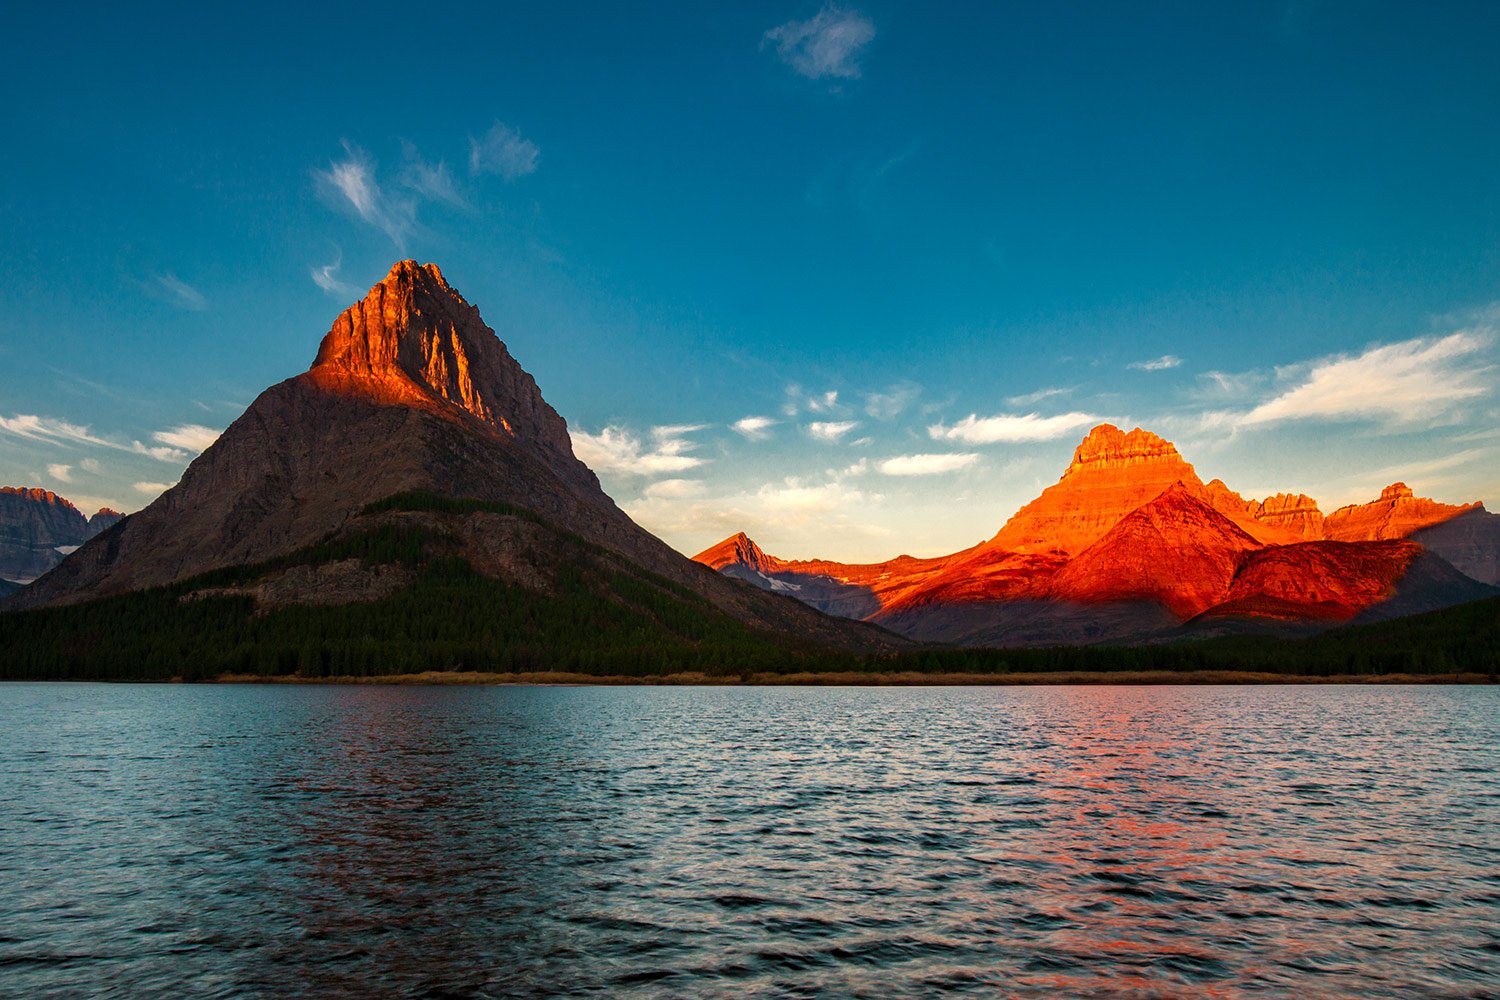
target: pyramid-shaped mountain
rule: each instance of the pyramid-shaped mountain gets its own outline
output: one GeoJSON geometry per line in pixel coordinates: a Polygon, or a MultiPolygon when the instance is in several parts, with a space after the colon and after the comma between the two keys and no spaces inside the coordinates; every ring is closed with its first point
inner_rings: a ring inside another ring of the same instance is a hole
{"type": "Polygon", "coordinates": [[[478,573],[536,593],[566,593],[608,583],[607,601],[631,605],[647,623],[679,620],[653,602],[693,602],[762,634],[846,648],[885,649],[900,641],[872,627],[825,616],[797,602],[746,588],[691,562],[631,521],[602,490],[595,475],[574,456],[565,422],[491,329],[433,265],[404,260],[332,324],[309,371],[268,388],[185,472],[178,485],[86,546],[8,602],[11,608],[71,604],[228,574],[237,586],[201,592],[253,597],[260,606],[339,604],[390,597],[413,577],[410,565],[398,572],[327,558],[310,566],[308,552],[330,553],[421,530],[425,555],[464,562],[478,573]],[[246,582],[244,567],[271,567],[246,582]],[[629,581],[649,580],[648,594],[629,581]]]}

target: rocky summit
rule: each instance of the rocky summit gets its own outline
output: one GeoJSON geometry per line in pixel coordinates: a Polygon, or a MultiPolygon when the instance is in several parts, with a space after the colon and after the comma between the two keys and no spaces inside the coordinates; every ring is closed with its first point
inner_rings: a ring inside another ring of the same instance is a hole
{"type": "Polygon", "coordinates": [[[1262,500],[1247,499],[1216,478],[1205,484],[1172,443],[1140,427],[1127,432],[1105,423],[1088,432],[1059,481],[1020,509],[989,542],[950,556],[859,565],[779,559],[740,534],[697,557],[721,572],[788,593],[832,613],[865,618],[916,639],[974,645],[1045,645],[1058,643],[1151,641],[1179,636],[1251,630],[1298,634],[1333,623],[1400,616],[1491,596],[1500,580],[1500,521],[1477,504],[1449,505],[1417,497],[1402,483],[1386,488],[1378,500],[1323,515],[1315,499],[1302,493],[1279,492],[1262,500]]]}
{"type": "Polygon", "coordinates": [[[104,507],[88,518],[70,501],[51,491],[38,488],[0,487],[0,580],[24,584],[56,567],[66,555],[121,519],[125,515],[104,507]]]}
{"type": "Polygon", "coordinates": [[[264,606],[321,605],[389,598],[412,581],[411,567],[365,567],[326,554],[367,545],[368,538],[439,538],[424,549],[511,585],[539,593],[571,592],[593,578],[609,601],[694,601],[762,633],[847,649],[892,649],[900,640],[873,627],[825,616],[801,603],[745,588],[685,558],[635,524],[605,495],[592,471],[574,456],[566,424],[473,306],[451,287],[435,265],[402,260],[364,298],[341,313],[323,338],[309,371],[268,388],[153,504],[106,531],[8,602],[11,607],[65,605],[172,585],[248,567],[268,567],[248,583],[202,590],[204,594],[247,597],[264,606]],[[649,579],[650,600],[626,579],[649,579]]]}

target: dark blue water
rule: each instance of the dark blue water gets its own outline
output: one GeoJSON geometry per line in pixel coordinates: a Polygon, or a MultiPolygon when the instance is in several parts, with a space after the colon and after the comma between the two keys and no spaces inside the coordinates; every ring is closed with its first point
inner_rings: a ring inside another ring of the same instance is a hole
{"type": "Polygon", "coordinates": [[[1027,996],[1486,996],[1500,991],[1500,688],[1383,687],[870,689],[241,687],[1,685],[0,710],[0,993],[9,996],[268,996],[299,992],[330,996],[903,996],[945,991],[1027,996]]]}

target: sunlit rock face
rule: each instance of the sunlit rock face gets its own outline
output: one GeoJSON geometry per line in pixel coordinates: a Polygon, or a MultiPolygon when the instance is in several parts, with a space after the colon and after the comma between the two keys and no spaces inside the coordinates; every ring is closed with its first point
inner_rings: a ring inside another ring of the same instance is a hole
{"type": "Polygon", "coordinates": [[[1468,510],[1479,508],[1481,504],[1450,505],[1414,496],[1413,492],[1405,483],[1397,482],[1385,488],[1377,500],[1364,504],[1344,506],[1326,516],[1324,527],[1325,537],[1331,540],[1350,541],[1396,539],[1405,537],[1421,529],[1450,519],[1468,510]]]}
{"type": "Polygon", "coordinates": [[[1303,494],[1278,493],[1258,503],[1252,513],[1258,522],[1286,530],[1302,540],[1308,541],[1321,539],[1324,534],[1324,516],[1315,500],[1303,494]]]}
{"type": "Polygon", "coordinates": [[[775,571],[784,565],[783,561],[766,555],[755,542],[741,531],[694,556],[694,560],[715,570],[722,570],[728,567],[738,567],[759,572],[775,571]]]}
{"type": "Polygon", "coordinates": [[[70,501],[50,491],[37,488],[0,487],[0,580],[27,581],[44,574],[59,564],[66,554],[96,535],[124,516],[106,508],[87,519],[70,501]]]}
{"type": "Polygon", "coordinates": [[[1205,484],[1170,442],[1139,428],[1126,433],[1107,423],[1090,431],[1059,481],[1017,512],[991,541],[950,556],[855,565],[819,560],[787,560],[765,553],[742,535],[732,536],[697,558],[727,574],[809,601],[832,613],[862,616],[923,641],[987,644],[1149,640],[1204,620],[1289,623],[1293,632],[1363,617],[1415,613],[1487,596],[1500,578],[1500,519],[1475,505],[1451,506],[1417,498],[1401,483],[1388,488],[1376,503],[1343,509],[1325,518],[1312,496],[1280,492],[1263,500],[1247,499],[1216,478],[1205,484]],[[1390,541],[1413,533],[1414,542],[1390,541]]]}
{"type": "Polygon", "coordinates": [[[324,339],[306,379],[343,395],[363,395],[375,401],[422,407],[450,415],[467,414],[494,433],[513,439],[565,478],[597,490],[597,479],[574,458],[565,420],[544,400],[533,378],[519,366],[476,308],[446,282],[436,264],[401,261],[360,301],[341,313],[324,339]]]}
{"type": "Polygon", "coordinates": [[[1051,592],[1053,597],[1085,603],[1150,599],[1163,605],[1183,620],[1225,600],[1243,556],[1262,547],[1261,543],[1182,484],[1175,484],[1159,496],[1128,514],[1100,539],[1069,562],[1053,578],[1051,592]]]}
{"type": "Polygon", "coordinates": [[[1182,458],[1173,444],[1150,432],[1137,428],[1127,433],[1108,423],[1094,428],[1079,445],[1059,482],[1043,491],[1039,497],[1020,509],[988,543],[994,548],[1014,552],[1058,551],[1073,556],[1093,544],[1128,514],[1179,482],[1196,493],[1204,488],[1193,467],[1182,458]]]}

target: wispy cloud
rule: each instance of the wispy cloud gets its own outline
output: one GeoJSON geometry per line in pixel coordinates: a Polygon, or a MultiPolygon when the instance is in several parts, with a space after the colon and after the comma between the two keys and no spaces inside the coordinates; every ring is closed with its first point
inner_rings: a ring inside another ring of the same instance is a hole
{"type": "Polygon", "coordinates": [[[78,463],[80,468],[87,472],[94,473],[100,472],[102,467],[98,460],[91,458],[85,458],[78,463]]]}
{"type": "Polygon", "coordinates": [[[188,457],[189,451],[201,450],[194,446],[210,433],[216,437],[218,432],[196,425],[187,425],[157,433],[152,438],[158,442],[154,447],[137,440],[127,444],[99,437],[87,426],[53,418],[27,414],[20,414],[10,417],[0,417],[0,432],[31,440],[53,444],[87,445],[141,455],[166,462],[178,462],[188,457]]]}
{"type": "Polygon", "coordinates": [[[164,462],[173,463],[185,460],[188,456],[186,451],[166,445],[149,446],[136,439],[126,450],[164,462]]]}
{"type": "Polygon", "coordinates": [[[18,414],[11,417],[0,417],[0,432],[40,442],[83,444],[115,448],[122,446],[98,437],[92,433],[89,427],[54,418],[28,414],[18,414]]]}
{"type": "Polygon", "coordinates": [[[1031,406],[1046,399],[1069,394],[1075,391],[1075,387],[1051,387],[1041,389],[1031,393],[1009,397],[1005,399],[1006,405],[1014,407],[1024,407],[1031,406]]]}
{"type": "Polygon", "coordinates": [[[328,171],[314,171],[320,195],[336,205],[350,209],[362,220],[384,232],[399,249],[404,250],[407,241],[417,228],[415,201],[389,196],[378,183],[375,161],[361,149],[344,141],[345,158],[331,162],[328,171]]]}
{"type": "Polygon", "coordinates": [[[811,19],[804,21],[789,21],[766,32],[763,44],[773,44],[779,58],[801,76],[816,80],[828,77],[848,79],[861,76],[860,59],[866,46],[875,36],[875,27],[870,18],[858,10],[842,8],[831,3],[826,5],[811,19]]]}
{"type": "Polygon", "coordinates": [[[71,482],[72,466],[67,464],[49,464],[47,467],[48,474],[53,478],[64,483],[71,482]]]}
{"type": "Polygon", "coordinates": [[[425,160],[411,142],[403,141],[403,166],[400,177],[401,183],[429,200],[445,202],[457,206],[465,206],[465,201],[459,192],[445,162],[439,159],[434,165],[425,160]]]}
{"type": "Polygon", "coordinates": [[[762,506],[771,512],[804,514],[832,512],[863,501],[865,497],[863,491],[849,488],[836,481],[811,486],[795,478],[789,478],[778,484],[768,484],[761,486],[756,495],[762,506]]]}
{"type": "Polygon", "coordinates": [[[766,416],[748,416],[735,422],[730,426],[733,430],[750,440],[761,441],[770,437],[769,428],[779,422],[766,416]]]}
{"type": "Polygon", "coordinates": [[[171,273],[152,275],[156,288],[170,302],[178,307],[192,311],[204,311],[207,307],[207,300],[198,290],[171,273]]]}
{"type": "Polygon", "coordinates": [[[882,420],[890,420],[904,412],[917,398],[921,392],[921,387],[912,382],[903,382],[883,392],[872,392],[865,395],[865,413],[872,418],[882,420]]]}
{"type": "Polygon", "coordinates": [[[199,453],[205,450],[217,440],[223,431],[196,424],[186,424],[167,430],[154,433],[153,439],[162,444],[194,453],[199,453]]]}
{"type": "Polygon", "coordinates": [[[143,481],[134,483],[132,488],[138,492],[148,495],[155,496],[159,495],[172,488],[175,484],[157,482],[143,481]]]}
{"type": "Polygon", "coordinates": [[[518,131],[503,122],[497,121],[481,139],[470,139],[470,172],[476,176],[487,173],[498,174],[508,181],[533,173],[538,167],[540,151],[536,144],[522,137],[518,131]]]}
{"type": "Polygon", "coordinates": [[[340,248],[335,247],[336,252],[334,261],[320,267],[311,268],[311,278],[318,287],[331,295],[345,297],[357,294],[356,288],[343,282],[338,279],[338,273],[342,265],[342,253],[340,248]]]}
{"type": "Polygon", "coordinates": [[[675,499],[682,499],[700,496],[704,493],[705,485],[702,480],[677,478],[662,480],[649,484],[644,491],[644,496],[652,498],[675,499]]]}
{"type": "Polygon", "coordinates": [[[798,383],[786,386],[785,392],[787,400],[783,407],[783,413],[790,418],[803,411],[815,414],[830,414],[841,411],[847,412],[848,408],[839,404],[839,393],[836,389],[814,394],[807,393],[798,383]]]}
{"type": "Polygon", "coordinates": [[[682,471],[702,465],[706,460],[688,453],[698,446],[685,436],[703,429],[706,425],[666,425],[651,429],[649,445],[624,427],[606,426],[598,435],[577,429],[571,431],[574,450],[578,458],[595,471],[651,476],[682,471]]]}
{"type": "Polygon", "coordinates": [[[939,423],[928,427],[928,433],[933,440],[959,441],[970,444],[1013,443],[1045,441],[1065,437],[1083,428],[1100,422],[1102,418],[1090,413],[1072,412],[1049,417],[1034,412],[1026,414],[1001,414],[982,418],[972,414],[950,426],[939,423]]]}
{"type": "Polygon", "coordinates": [[[1394,425],[1434,424],[1448,422],[1461,405],[1492,392],[1494,366],[1476,357],[1495,341],[1488,330],[1466,330],[1441,337],[1413,339],[1368,349],[1357,355],[1338,355],[1316,361],[1299,371],[1283,369],[1278,375],[1296,375],[1298,384],[1252,409],[1241,422],[1251,426],[1289,420],[1308,419],[1332,420],[1371,419],[1394,425]]]}
{"type": "Polygon", "coordinates": [[[857,421],[827,421],[823,422],[814,422],[808,425],[807,429],[809,434],[816,439],[827,442],[835,442],[859,425],[857,421]]]}
{"type": "Polygon", "coordinates": [[[1181,358],[1168,354],[1157,358],[1130,363],[1127,367],[1136,370],[1152,372],[1173,369],[1178,367],[1184,362],[1181,358]]]}
{"type": "Polygon", "coordinates": [[[907,454],[906,455],[893,457],[880,462],[877,467],[880,472],[889,476],[924,476],[941,474],[957,470],[972,465],[980,458],[977,453],[907,454]]]}

